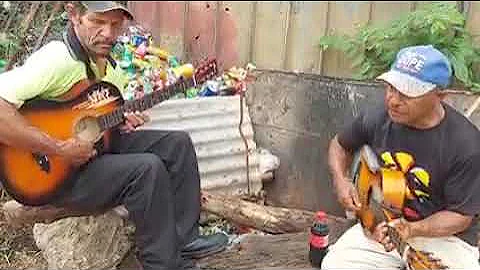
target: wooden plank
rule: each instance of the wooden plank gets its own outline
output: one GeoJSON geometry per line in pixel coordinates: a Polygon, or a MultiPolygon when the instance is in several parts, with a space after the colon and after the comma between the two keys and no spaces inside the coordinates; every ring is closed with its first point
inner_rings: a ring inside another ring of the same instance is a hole
{"type": "Polygon", "coordinates": [[[228,69],[234,66],[245,66],[250,60],[250,52],[253,30],[251,26],[254,18],[254,2],[226,1],[220,3],[219,10],[219,18],[217,26],[217,58],[219,67],[219,70],[228,69]]]}
{"type": "MultiPolygon", "coordinates": [[[[370,2],[330,2],[329,17],[328,23],[329,27],[329,33],[353,35],[356,31],[356,24],[366,24],[369,22],[370,14],[370,2]]],[[[346,58],[344,53],[332,49],[326,51],[323,61],[323,75],[348,78],[353,76],[353,72],[351,65],[351,60],[346,58]]]]}
{"type": "Polygon", "coordinates": [[[384,25],[390,21],[395,19],[407,13],[414,9],[414,3],[410,1],[393,1],[391,2],[377,1],[372,2],[371,17],[370,23],[374,25],[384,25]]]}
{"type": "Polygon", "coordinates": [[[189,61],[194,63],[207,57],[216,57],[216,31],[217,9],[217,1],[188,1],[187,8],[185,35],[185,43],[186,57],[189,61]]]}
{"type": "Polygon", "coordinates": [[[325,33],[327,26],[327,22],[328,2],[316,2],[296,1],[292,3],[292,7],[290,13],[290,24],[287,42],[286,63],[286,69],[312,73],[320,73],[320,49],[318,44],[319,42],[319,35],[325,33]]]}
{"type": "Polygon", "coordinates": [[[257,2],[256,19],[256,25],[254,34],[255,38],[254,44],[253,59],[258,68],[279,69],[283,69],[284,67],[286,48],[286,40],[288,20],[290,4],[289,1],[279,1],[277,2],[257,2]]]}

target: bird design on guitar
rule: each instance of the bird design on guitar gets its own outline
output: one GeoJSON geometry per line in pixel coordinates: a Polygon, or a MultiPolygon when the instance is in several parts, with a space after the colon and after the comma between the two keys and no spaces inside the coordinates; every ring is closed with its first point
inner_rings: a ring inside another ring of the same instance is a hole
{"type": "MultiPolygon", "coordinates": [[[[361,209],[357,212],[357,216],[362,226],[368,233],[372,233],[376,225],[383,221],[389,222],[403,216],[402,209],[405,203],[405,199],[411,196],[405,176],[406,167],[404,165],[408,163],[402,162],[402,166],[382,166],[379,164],[376,153],[367,145],[362,148],[360,156],[360,165],[355,175],[354,179],[358,193],[361,205],[361,209]]],[[[393,242],[402,258],[405,258],[406,262],[410,269],[414,270],[427,269],[447,269],[448,267],[442,263],[442,261],[431,253],[416,249],[409,244],[406,240],[401,237],[395,227],[387,225],[387,234],[393,242]]]]}

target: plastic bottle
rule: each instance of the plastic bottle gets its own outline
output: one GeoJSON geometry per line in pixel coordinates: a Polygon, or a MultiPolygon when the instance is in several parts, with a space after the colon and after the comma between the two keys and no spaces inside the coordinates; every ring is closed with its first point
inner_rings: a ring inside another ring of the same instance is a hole
{"type": "Polygon", "coordinates": [[[147,52],[149,53],[157,56],[161,59],[165,61],[167,61],[170,56],[170,54],[166,51],[160,49],[160,48],[152,46],[148,46],[150,47],[147,47],[147,52]]]}
{"type": "Polygon", "coordinates": [[[328,238],[329,230],[327,222],[327,214],[319,210],[316,214],[315,219],[311,228],[310,232],[309,245],[310,245],[309,258],[310,262],[313,267],[320,268],[322,261],[328,250],[328,244],[329,246],[328,238]]]}

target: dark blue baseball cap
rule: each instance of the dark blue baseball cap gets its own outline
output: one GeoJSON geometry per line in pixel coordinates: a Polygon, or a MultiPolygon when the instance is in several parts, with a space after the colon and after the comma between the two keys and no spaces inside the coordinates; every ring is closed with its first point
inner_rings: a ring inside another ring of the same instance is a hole
{"type": "Polygon", "coordinates": [[[399,51],[394,62],[389,71],[382,74],[377,79],[384,81],[392,85],[400,92],[409,97],[419,97],[435,89],[441,89],[446,88],[451,84],[452,76],[452,70],[450,62],[444,54],[430,45],[422,45],[418,46],[413,46],[404,48],[399,51]]]}

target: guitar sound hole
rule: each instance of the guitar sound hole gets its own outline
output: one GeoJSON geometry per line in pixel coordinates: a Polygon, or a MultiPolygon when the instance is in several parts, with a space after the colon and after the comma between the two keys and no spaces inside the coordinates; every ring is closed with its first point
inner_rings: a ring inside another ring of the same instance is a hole
{"type": "Polygon", "coordinates": [[[74,130],[75,136],[83,140],[87,141],[94,142],[98,140],[101,134],[101,130],[96,118],[87,116],[81,119],[77,122],[75,123],[74,130]]]}

